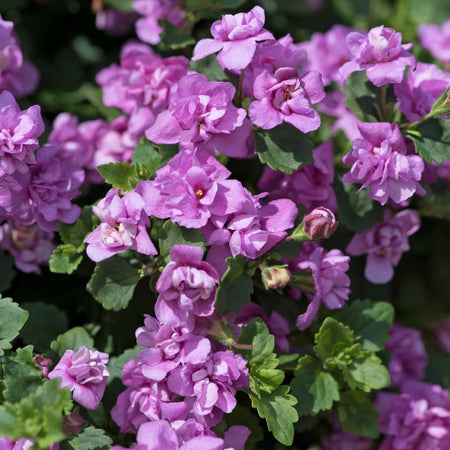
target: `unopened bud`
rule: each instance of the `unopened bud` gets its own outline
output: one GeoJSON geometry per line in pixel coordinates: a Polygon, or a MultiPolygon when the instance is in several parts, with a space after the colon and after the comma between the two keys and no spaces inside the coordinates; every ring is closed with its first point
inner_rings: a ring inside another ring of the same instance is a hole
{"type": "Polygon", "coordinates": [[[311,213],[307,214],[304,219],[304,231],[313,239],[327,239],[334,233],[337,228],[339,223],[336,219],[332,211],[324,207],[319,207],[314,209],[311,213]]]}
{"type": "Polygon", "coordinates": [[[264,284],[267,289],[271,289],[284,288],[290,281],[290,273],[286,266],[274,266],[270,267],[263,268],[262,275],[262,279],[264,284]]]}
{"type": "Polygon", "coordinates": [[[73,412],[68,415],[63,416],[62,421],[63,431],[66,436],[70,436],[79,434],[82,424],[86,421],[78,414],[73,412]]]}
{"type": "Polygon", "coordinates": [[[42,372],[42,378],[46,378],[49,372],[49,368],[51,364],[52,361],[50,359],[46,358],[39,354],[36,354],[33,359],[34,363],[38,365],[42,372]]]}

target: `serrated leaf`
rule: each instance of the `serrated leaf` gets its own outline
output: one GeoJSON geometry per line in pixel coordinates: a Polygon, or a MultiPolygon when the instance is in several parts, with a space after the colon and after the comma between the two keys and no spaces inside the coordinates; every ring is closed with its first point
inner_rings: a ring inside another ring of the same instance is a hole
{"type": "Polygon", "coordinates": [[[315,336],[315,345],[314,350],[323,362],[328,358],[336,357],[343,351],[353,345],[355,339],[353,331],[348,327],[331,317],[327,317],[323,323],[319,331],[315,336]]]}
{"type": "Polygon", "coordinates": [[[11,298],[0,298],[0,308],[1,312],[0,319],[0,356],[4,355],[4,350],[12,348],[10,342],[16,337],[27,320],[28,316],[27,312],[19,307],[11,298]]]}
{"type": "Polygon", "coordinates": [[[247,273],[247,260],[242,255],[238,255],[233,258],[229,257],[226,261],[228,268],[221,280],[216,293],[215,306],[218,311],[225,315],[234,312],[240,312],[243,306],[250,302],[250,297],[253,292],[253,281],[247,273]]]}
{"type": "Polygon", "coordinates": [[[252,406],[257,409],[259,416],[265,419],[267,423],[268,430],[272,432],[275,438],[284,445],[289,446],[293,443],[294,431],[293,423],[298,422],[298,414],[293,406],[298,402],[293,396],[288,394],[289,390],[288,386],[283,385],[271,393],[261,393],[260,397],[250,394],[252,406]]]}
{"type": "Polygon", "coordinates": [[[189,245],[202,247],[205,251],[206,239],[202,231],[195,229],[190,229],[177,225],[169,220],[164,223],[159,234],[159,248],[161,256],[168,257],[171,250],[174,245],[189,245]]]}
{"type": "Polygon", "coordinates": [[[112,439],[106,435],[104,430],[100,429],[91,426],[86,428],[78,435],[73,439],[68,442],[74,450],[108,450],[113,443],[112,439]]]}
{"type": "Polygon", "coordinates": [[[1,273],[0,282],[0,293],[5,291],[11,287],[12,280],[13,280],[16,274],[13,255],[0,251],[0,269],[1,273]]]}
{"type": "Polygon", "coordinates": [[[49,262],[49,267],[51,272],[56,273],[72,274],[77,268],[83,259],[83,255],[78,253],[77,249],[71,244],[62,244],[52,251],[49,262]]]}
{"type": "Polygon", "coordinates": [[[136,286],[140,278],[138,270],[134,269],[124,260],[118,257],[114,256],[99,263],[96,267],[87,287],[89,291],[98,302],[102,304],[105,309],[117,311],[126,308],[133,295],[136,286]]]}
{"type": "Polygon", "coordinates": [[[340,400],[339,385],[332,375],[324,371],[323,367],[319,360],[308,355],[301,358],[295,371],[295,377],[291,383],[291,393],[296,397],[297,401],[296,409],[300,417],[310,415],[316,415],[318,412],[331,409],[334,401],[340,400]]]}
{"type": "Polygon", "coordinates": [[[154,178],[157,170],[159,169],[161,161],[161,154],[153,144],[152,142],[145,138],[142,138],[135,148],[134,152],[132,155],[132,160],[134,165],[138,166],[140,173],[139,179],[150,179],[154,178]]]}
{"type": "Polygon", "coordinates": [[[22,304],[23,308],[29,312],[29,318],[21,332],[21,336],[25,344],[34,344],[34,349],[38,352],[44,352],[50,348],[50,342],[60,334],[66,331],[68,327],[68,320],[66,312],[62,311],[54,305],[42,302],[34,302],[32,303],[26,303],[22,304]]]}
{"type": "Polygon", "coordinates": [[[341,400],[338,406],[339,419],[343,430],[359,435],[371,438],[377,438],[379,435],[379,430],[377,421],[379,414],[375,409],[373,404],[367,396],[367,395],[360,391],[355,390],[344,392],[341,397],[341,400]]]}
{"type": "Polygon", "coordinates": [[[57,339],[52,341],[49,347],[56,352],[60,357],[64,354],[66,350],[70,349],[76,352],[80,346],[84,346],[90,349],[94,349],[94,342],[91,336],[87,332],[84,328],[80,327],[75,327],[58,336],[57,339]]]}
{"type": "Polygon", "coordinates": [[[450,120],[432,118],[426,120],[418,125],[415,129],[421,135],[407,133],[408,135],[414,142],[417,153],[429,163],[435,161],[442,164],[444,160],[450,160],[450,120]]]}
{"type": "Polygon", "coordinates": [[[255,136],[255,150],[261,162],[269,165],[272,169],[282,171],[289,174],[303,166],[313,163],[313,159],[312,152],[315,146],[308,136],[302,133],[290,124],[284,123],[270,130],[258,130],[255,136]]]}
{"type": "Polygon", "coordinates": [[[338,321],[343,323],[351,328],[354,332],[355,336],[359,336],[363,350],[368,350],[376,352],[381,351],[388,340],[394,317],[394,308],[390,303],[384,302],[373,302],[367,299],[365,300],[356,300],[345,305],[335,316],[338,321]]]}
{"type": "Polygon", "coordinates": [[[136,185],[139,180],[136,166],[131,165],[127,162],[114,162],[116,163],[111,163],[100,165],[96,168],[104,179],[106,183],[110,184],[114,188],[119,188],[125,191],[129,191],[135,188],[136,185]]]}

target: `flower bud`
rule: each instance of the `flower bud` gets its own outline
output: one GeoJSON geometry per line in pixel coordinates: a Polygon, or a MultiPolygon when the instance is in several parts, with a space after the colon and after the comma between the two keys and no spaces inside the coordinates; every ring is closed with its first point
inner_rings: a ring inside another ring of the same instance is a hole
{"type": "Polygon", "coordinates": [[[314,209],[311,213],[307,214],[304,219],[304,231],[313,239],[326,239],[330,237],[334,232],[337,228],[339,223],[335,218],[334,214],[328,209],[323,207],[319,207],[314,209]]]}
{"type": "Polygon", "coordinates": [[[39,354],[36,354],[33,359],[33,360],[37,366],[38,365],[42,372],[42,378],[46,378],[49,372],[49,368],[52,362],[50,359],[46,358],[39,354]]]}
{"type": "Polygon", "coordinates": [[[284,288],[290,281],[290,273],[286,266],[274,266],[268,267],[263,269],[262,274],[263,283],[267,289],[271,289],[284,288]]]}
{"type": "Polygon", "coordinates": [[[66,436],[70,436],[79,434],[81,427],[85,421],[79,414],[73,412],[68,415],[64,415],[62,419],[63,432],[66,436]]]}

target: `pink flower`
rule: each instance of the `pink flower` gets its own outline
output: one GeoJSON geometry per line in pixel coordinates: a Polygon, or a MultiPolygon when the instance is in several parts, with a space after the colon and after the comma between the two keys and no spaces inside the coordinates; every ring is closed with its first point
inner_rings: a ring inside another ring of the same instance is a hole
{"type": "Polygon", "coordinates": [[[247,67],[250,63],[256,50],[257,42],[274,39],[272,33],[264,29],[265,14],[263,9],[256,5],[250,12],[233,15],[227,14],[223,16],[221,20],[214,22],[211,28],[211,33],[214,39],[204,39],[199,41],[194,49],[194,55],[192,60],[199,60],[211,54],[218,52],[217,60],[222,67],[233,71],[239,71],[247,67]]]}
{"type": "Polygon", "coordinates": [[[372,227],[360,233],[356,233],[346,248],[346,252],[354,256],[368,254],[365,270],[365,275],[367,279],[373,283],[382,284],[389,282],[392,278],[394,273],[393,267],[398,264],[404,251],[409,251],[408,237],[417,231],[420,227],[420,218],[417,212],[412,210],[404,210],[400,212],[392,218],[389,209],[385,214],[384,221],[375,223],[372,227]]]}
{"type": "Polygon", "coordinates": [[[367,77],[377,87],[392,83],[399,83],[402,81],[404,72],[406,66],[415,66],[416,62],[415,57],[408,51],[412,48],[412,44],[401,44],[402,35],[389,27],[379,26],[370,30],[367,36],[358,32],[352,32],[347,35],[346,39],[346,43],[351,55],[351,61],[347,62],[339,69],[339,74],[344,82],[350,74],[356,71],[366,70],[367,77]]]}
{"type": "Polygon", "coordinates": [[[418,31],[419,39],[424,48],[430,51],[433,56],[445,63],[450,63],[450,18],[440,27],[435,24],[424,24],[419,26],[418,31]]]}
{"type": "Polygon", "coordinates": [[[77,352],[67,349],[63,356],[54,369],[48,374],[48,378],[52,379],[57,377],[61,378],[61,387],[67,387],[72,391],[73,399],[85,408],[93,410],[96,409],[103,396],[109,371],[106,366],[110,355],[97,351],[90,350],[81,345],[77,352]]]}
{"type": "Polygon", "coordinates": [[[127,193],[121,199],[117,190],[111,189],[107,194],[105,198],[100,201],[98,205],[93,207],[93,212],[102,222],[94,231],[87,236],[84,242],[89,243],[86,251],[88,255],[93,261],[98,262],[129,249],[135,250],[140,253],[148,255],[155,255],[157,252],[146,230],[147,226],[150,226],[150,222],[144,211],[145,202],[139,194],[133,191],[127,193]]]}

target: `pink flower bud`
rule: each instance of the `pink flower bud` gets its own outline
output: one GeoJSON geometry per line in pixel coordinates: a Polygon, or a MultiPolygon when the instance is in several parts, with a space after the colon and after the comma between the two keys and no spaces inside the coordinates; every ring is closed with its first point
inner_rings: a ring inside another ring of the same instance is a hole
{"type": "Polygon", "coordinates": [[[291,278],[289,270],[285,267],[281,266],[275,266],[273,267],[268,267],[263,270],[262,275],[264,284],[267,289],[272,289],[283,288],[289,283],[291,278]]]}
{"type": "Polygon", "coordinates": [[[311,236],[312,239],[327,239],[334,233],[338,226],[339,222],[335,218],[334,214],[328,209],[323,207],[319,207],[314,209],[311,213],[307,214],[304,219],[304,229],[307,234],[311,236]]]}

